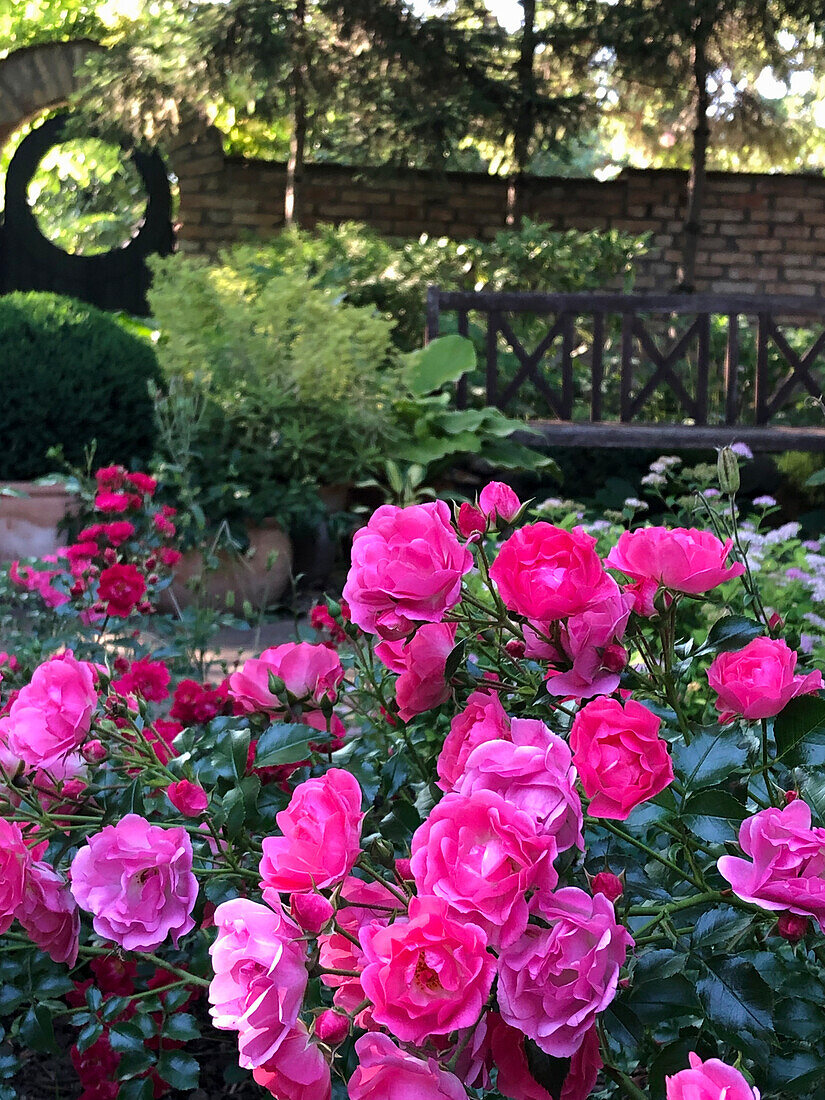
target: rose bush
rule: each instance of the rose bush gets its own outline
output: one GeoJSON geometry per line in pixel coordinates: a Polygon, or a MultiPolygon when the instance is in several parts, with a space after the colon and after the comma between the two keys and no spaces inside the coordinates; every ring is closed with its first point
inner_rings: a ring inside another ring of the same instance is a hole
{"type": "MultiPolygon", "coordinates": [[[[88,528],[66,559],[83,583],[64,605],[79,635],[72,651],[0,656],[0,1009],[9,1041],[0,1074],[13,1071],[15,1047],[54,1052],[62,1027],[75,1028],[72,1055],[87,1100],[140,1100],[197,1087],[197,1040],[212,1019],[209,1046],[224,1052],[229,1082],[244,1074],[279,1100],[737,1100],[818,1098],[825,1069],[825,798],[825,698],[795,635],[762,597],[734,500],[694,502],[690,526],[590,526],[572,511],[555,524],[529,513],[510,488],[494,483],[462,512],[444,503],[381,508],[354,541],[345,597],[312,614],[319,637],[266,649],[218,682],[163,649],[126,651],[122,637],[112,643],[106,606],[138,598],[127,619],[144,614],[129,570],[100,589],[105,568],[132,566],[152,589],[128,527],[157,489],[149,479],[110,470],[100,480],[96,507],[112,519],[106,534],[88,528]]],[[[64,582],[52,576],[24,590],[47,604],[64,582]]]]}

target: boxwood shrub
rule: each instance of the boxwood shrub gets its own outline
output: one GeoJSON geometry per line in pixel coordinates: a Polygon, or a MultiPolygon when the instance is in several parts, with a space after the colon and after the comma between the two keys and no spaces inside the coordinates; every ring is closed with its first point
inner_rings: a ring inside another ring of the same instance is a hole
{"type": "Polygon", "coordinates": [[[153,348],[141,339],[123,330],[114,318],[89,304],[51,293],[15,292],[0,298],[0,480],[32,479],[54,470],[55,462],[46,458],[50,448],[60,445],[67,462],[82,465],[86,448],[95,440],[97,465],[143,463],[152,455],[154,437],[153,412],[147,382],[161,379],[153,348]]]}

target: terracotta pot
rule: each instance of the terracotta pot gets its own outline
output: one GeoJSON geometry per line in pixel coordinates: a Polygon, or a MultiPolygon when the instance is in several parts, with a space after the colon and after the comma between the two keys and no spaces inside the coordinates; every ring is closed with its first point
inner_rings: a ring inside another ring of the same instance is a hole
{"type": "Polygon", "coordinates": [[[53,553],[67,542],[65,536],[59,529],[59,524],[71,511],[78,497],[66,488],[65,483],[43,484],[23,481],[3,483],[3,487],[25,494],[21,496],[0,495],[0,560],[7,561],[28,557],[42,558],[53,553]]]}
{"type": "Polygon", "coordinates": [[[234,593],[233,609],[240,614],[244,601],[248,601],[254,610],[262,610],[277,601],[288,587],[292,570],[293,556],[291,539],[274,521],[264,521],[263,527],[249,530],[249,550],[244,554],[221,551],[217,554],[219,564],[217,569],[206,569],[201,551],[191,551],[185,554],[175,568],[172,585],[162,594],[161,609],[170,610],[174,607],[170,592],[181,608],[197,603],[217,609],[226,609],[228,593],[234,593]]]}

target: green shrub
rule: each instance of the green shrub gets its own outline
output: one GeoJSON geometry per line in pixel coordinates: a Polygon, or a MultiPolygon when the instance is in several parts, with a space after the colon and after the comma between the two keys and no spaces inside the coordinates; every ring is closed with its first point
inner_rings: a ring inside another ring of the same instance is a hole
{"type": "Polygon", "coordinates": [[[24,480],[42,476],[55,467],[46,455],[50,448],[60,447],[67,462],[79,466],[84,463],[84,451],[94,440],[98,465],[145,463],[153,451],[154,421],[147,383],[160,377],[154,351],[147,343],[123,330],[110,316],[92,306],[50,293],[13,293],[0,298],[0,345],[2,349],[2,400],[0,404],[0,478],[24,480]]]}

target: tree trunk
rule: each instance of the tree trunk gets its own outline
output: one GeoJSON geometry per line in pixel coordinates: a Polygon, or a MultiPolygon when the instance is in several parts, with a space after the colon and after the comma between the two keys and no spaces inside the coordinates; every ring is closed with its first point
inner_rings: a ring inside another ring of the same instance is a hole
{"type": "Polygon", "coordinates": [[[534,70],[536,42],[536,0],[520,0],[523,11],[523,26],[518,60],[516,64],[516,73],[518,96],[518,107],[513,129],[513,150],[515,174],[509,181],[507,196],[507,226],[514,226],[518,224],[524,211],[523,179],[528,166],[535,122],[535,74],[534,70]]]}
{"type": "Polygon", "coordinates": [[[709,133],[708,113],[710,102],[708,87],[707,34],[704,22],[700,19],[696,27],[692,53],[692,66],[695,89],[695,113],[692,154],[687,193],[687,208],[684,226],[683,257],[678,274],[678,289],[685,292],[695,292],[696,263],[706,191],[706,168],[709,133]]]}
{"type": "Polygon", "coordinates": [[[293,65],[291,74],[292,126],[289,155],[286,173],[284,209],[284,224],[287,228],[300,223],[300,210],[307,127],[306,46],[305,26],[306,14],[306,0],[296,0],[294,19],[293,65]]]}

